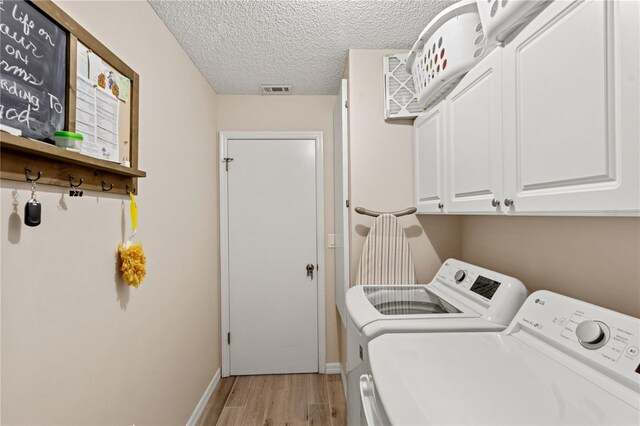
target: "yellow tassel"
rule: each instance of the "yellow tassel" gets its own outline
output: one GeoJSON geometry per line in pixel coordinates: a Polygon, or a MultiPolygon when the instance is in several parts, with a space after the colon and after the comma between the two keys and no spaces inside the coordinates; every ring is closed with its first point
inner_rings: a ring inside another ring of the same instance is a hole
{"type": "Polygon", "coordinates": [[[140,285],[146,274],[146,257],[142,246],[140,243],[136,243],[127,245],[124,243],[119,245],[118,250],[121,261],[121,270],[124,281],[129,285],[131,285],[137,288],[140,285]]]}

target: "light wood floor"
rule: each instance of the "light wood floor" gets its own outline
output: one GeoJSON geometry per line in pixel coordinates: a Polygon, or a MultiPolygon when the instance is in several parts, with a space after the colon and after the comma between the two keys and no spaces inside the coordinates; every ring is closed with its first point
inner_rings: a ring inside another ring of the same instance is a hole
{"type": "Polygon", "coordinates": [[[240,425],[244,426],[307,425],[346,426],[346,404],[340,375],[306,374],[290,374],[284,375],[244,376],[222,378],[207,405],[197,425],[240,425]]]}

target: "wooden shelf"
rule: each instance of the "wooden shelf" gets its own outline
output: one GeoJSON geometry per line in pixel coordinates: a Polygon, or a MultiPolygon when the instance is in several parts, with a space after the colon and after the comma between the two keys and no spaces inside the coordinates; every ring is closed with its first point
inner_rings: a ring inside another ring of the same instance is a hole
{"type": "Polygon", "coordinates": [[[72,164],[76,164],[125,176],[134,177],[146,177],[146,172],[142,171],[104,160],[99,159],[75,152],[66,150],[50,144],[12,135],[8,133],[0,131],[0,145],[3,150],[6,149],[23,152],[44,158],[59,160],[72,164]]]}
{"type": "Polygon", "coordinates": [[[146,172],[82,154],[66,150],[53,145],[13,135],[0,130],[0,141],[2,169],[2,179],[25,181],[24,169],[29,168],[34,176],[40,171],[43,175],[38,183],[61,186],[69,188],[69,176],[73,176],[75,183],[82,179],[84,184],[78,189],[103,190],[103,181],[107,186],[114,185],[110,192],[126,194],[127,190],[136,189],[137,178],[146,177],[146,172]]]}

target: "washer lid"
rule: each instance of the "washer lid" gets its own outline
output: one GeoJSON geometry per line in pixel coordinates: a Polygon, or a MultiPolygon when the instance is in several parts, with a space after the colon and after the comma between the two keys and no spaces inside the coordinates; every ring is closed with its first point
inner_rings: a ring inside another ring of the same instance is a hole
{"type": "Polygon", "coordinates": [[[436,333],[432,334],[388,334],[374,339],[369,345],[369,356],[374,384],[382,406],[391,423],[400,425],[417,424],[640,424],[640,411],[615,396],[610,392],[568,369],[555,360],[511,336],[500,333],[436,333]]]}

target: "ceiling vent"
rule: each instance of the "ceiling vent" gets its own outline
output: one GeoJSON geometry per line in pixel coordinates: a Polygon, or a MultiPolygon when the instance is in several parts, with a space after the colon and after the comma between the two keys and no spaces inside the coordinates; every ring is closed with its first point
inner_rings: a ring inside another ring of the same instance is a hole
{"type": "Polygon", "coordinates": [[[260,93],[263,95],[284,95],[291,94],[292,90],[292,85],[277,84],[263,84],[260,88],[260,93]]]}

